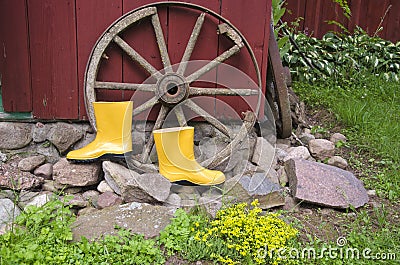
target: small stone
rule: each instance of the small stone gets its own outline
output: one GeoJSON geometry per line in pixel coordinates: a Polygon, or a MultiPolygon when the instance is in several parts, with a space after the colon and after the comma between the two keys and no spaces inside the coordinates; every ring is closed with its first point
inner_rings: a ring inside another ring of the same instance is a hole
{"type": "Polygon", "coordinates": [[[50,163],[54,164],[58,162],[61,158],[61,157],[56,147],[49,142],[46,142],[43,144],[36,145],[36,149],[35,152],[37,153],[45,156],[48,163],[50,163]]]}
{"type": "Polygon", "coordinates": [[[20,215],[21,213],[20,209],[14,204],[14,202],[7,198],[5,199],[0,199],[0,227],[2,227],[7,224],[14,221],[16,217],[20,215]]]}
{"type": "Polygon", "coordinates": [[[285,205],[283,206],[283,210],[284,210],[292,212],[298,212],[299,210],[299,203],[296,199],[291,196],[285,196],[285,205]]]}
{"type": "Polygon", "coordinates": [[[204,209],[208,215],[212,217],[213,218],[215,218],[218,211],[221,209],[222,205],[221,198],[223,196],[218,196],[213,195],[209,196],[204,196],[199,199],[199,203],[200,207],[204,209]]]}
{"type": "Polygon", "coordinates": [[[333,209],[328,208],[325,208],[321,209],[321,215],[326,215],[324,216],[332,214],[334,211],[333,209]]]}
{"type": "Polygon", "coordinates": [[[309,151],[306,147],[302,146],[297,146],[299,147],[292,147],[288,149],[288,155],[282,160],[285,162],[291,159],[307,159],[311,156],[309,151]]]}
{"type": "Polygon", "coordinates": [[[53,167],[53,176],[54,180],[60,184],[80,187],[93,185],[99,183],[100,169],[100,165],[97,163],[75,164],[68,162],[66,158],[61,158],[53,167]]]}
{"type": "Polygon", "coordinates": [[[313,211],[311,209],[305,208],[301,210],[303,211],[302,212],[307,215],[313,215],[313,211]]]}
{"type": "Polygon", "coordinates": [[[0,151],[0,162],[6,162],[7,160],[7,155],[3,153],[0,151]]]}
{"type": "Polygon", "coordinates": [[[41,177],[46,180],[50,180],[52,179],[53,169],[53,164],[49,163],[47,163],[37,167],[34,171],[34,175],[41,177]]]}
{"type": "Polygon", "coordinates": [[[287,151],[290,147],[290,145],[282,144],[278,144],[277,142],[276,147],[277,148],[281,149],[286,152],[287,152],[287,151]]]}
{"type": "Polygon", "coordinates": [[[45,192],[46,191],[57,193],[58,191],[58,190],[55,186],[55,182],[52,180],[44,180],[44,185],[43,183],[42,188],[45,192]]]}
{"type": "Polygon", "coordinates": [[[335,133],[330,137],[330,141],[336,144],[336,143],[340,141],[342,142],[346,142],[347,140],[346,136],[342,135],[344,134],[339,133],[335,133]]]}
{"type": "Polygon", "coordinates": [[[103,181],[101,181],[97,187],[97,190],[101,193],[110,192],[114,192],[114,191],[110,186],[104,179],[103,181]]]}
{"type": "Polygon", "coordinates": [[[46,141],[48,137],[49,130],[51,129],[52,125],[50,124],[45,124],[38,122],[33,127],[33,132],[32,137],[33,135],[33,141],[36,143],[40,143],[46,141]]]}
{"type": "Polygon", "coordinates": [[[79,210],[77,216],[85,215],[88,214],[92,214],[98,211],[99,211],[99,210],[93,207],[88,206],[88,207],[83,208],[79,210]]]}
{"type": "Polygon", "coordinates": [[[346,169],[348,165],[347,161],[343,158],[339,156],[334,156],[330,158],[329,158],[327,162],[328,165],[335,166],[344,169],[346,169]]]}
{"type": "Polygon", "coordinates": [[[82,197],[91,205],[95,207],[97,207],[98,198],[100,194],[98,191],[93,190],[89,190],[83,193],[82,192],[82,197]]]}
{"type": "Polygon", "coordinates": [[[286,186],[288,182],[288,178],[285,170],[283,166],[282,167],[281,166],[277,172],[278,177],[279,181],[279,183],[282,187],[286,186]]]}
{"type": "Polygon", "coordinates": [[[315,136],[310,133],[304,133],[306,132],[302,133],[299,137],[299,138],[302,142],[303,143],[306,145],[308,145],[308,144],[311,140],[315,140],[315,136]]]}
{"type": "Polygon", "coordinates": [[[29,123],[4,122],[3,122],[0,122],[0,149],[19,149],[24,147],[28,145],[32,140],[32,125],[29,123]]]}
{"type": "Polygon", "coordinates": [[[72,206],[74,208],[84,208],[88,206],[88,202],[85,200],[81,194],[74,194],[71,200],[67,201],[67,203],[65,204],[72,206]]]}
{"type": "Polygon", "coordinates": [[[41,207],[47,203],[52,198],[53,194],[49,193],[44,193],[36,196],[25,205],[24,210],[29,206],[41,207]]]}
{"type": "Polygon", "coordinates": [[[262,137],[257,137],[253,155],[251,161],[255,164],[259,166],[266,171],[268,171],[271,167],[271,166],[276,164],[275,149],[276,148],[267,141],[267,140],[262,137]]]}
{"type": "Polygon", "coordinates": [[[288,175],[290,186],[291,189],[295,198],[299,200],[323,206],[335,208],[349,208],[351,204],[353,207],[358,208],[362,206],[368,202],[368,195],[361,181],[359,180],[351,173],[342,169],[324,164],[305,160],[290,160],[285,163],[285,168],[288,175]]]}
{"type": "Polygon", "coordinates": [[[26,191],[22,191],[19,193],[18,206],[22,209],[24,209],[28,203],[34,199],[34,198],[42,193],[38,192],[26,191]]]}
{"type": "Polygon", "coordinates": [[[316,158],[320,160],[324,160],[333,156],[334,156],[335,151],[335,147],[334,143],[328,140],[324,139],[314,139],[316,140],[311,140],[309,143],[309,148],[312,155],[316,158]]]}
{"type": "Polygon", "coordinates": [[[28,190],[39,187],[43,182],[43,178],[35,176],[29,172],[20,171],[18,168],[11,165],[5,164],[0,164],[0,188],[3,188],[15,190],[28,190]]]}
{"type": "Polygon", "coordinates": [[[97,203],[99,209],[103,209],[104,208],[122,204],[123,201],[121,197],[114,193],[114,192],[107,191],[99,195],[97,203]]]}
{"type": "Polygon", "coordinates": [[[69,188],[65,188],[64,191],[67,194],[76,194],[82,192],[83,188],[82,190],[82,187],[67,187],[69,188]]]}
{"type": "Polygon", "coordinates": [[[58,122],[54,125],[53,125],[49,132],[48,139],[51,143],[55,145],[58,150],[61,154],[65,153],[72,145],[78,141],[83,137],[83,133],[79,130],[74,127],[73,125],[61,122],[58,122]]]}
{"type": "Polygon", "coordinates": [[[376,196],[376,190],[368,190],[367,193],[369,196],[376,196]]]}
{"type": "Polygon", "coordinates": [[[41,155],[37,155],[35,156],[31,156],[23,159],[18,163],[18,167],[20,170],[29,172],[33,170],[44,163],[46,159],[45,156],[41,155]]]}
{"type": "Polygon", "coordinates": [[[174,193],[173,193],[171,194],[170,194],[164,203],[165,206],[170,207],[174,207],[179,208],[181,204],[181,198],[178,194],[174,193]]]}
{"type": "Polygon", "coordinates": [[[261,173],[257,173],[252,176],[245,175],[243,176],[236,176],[231,179],[226,181],[224,185],[224,189],[227,196],[232,196],[243,202],[250,202],[254,200],[254,199],[258,199],[260,208],[265,209],[274,207],[284,205],[284,197],[282,196],[282,192],[281,187],[277,184],[271,181],[268,175],[261,173]]]}
{"type": "Polygon", "coordinates": [[[282,149],[278,148],[276,148],[275,152],[277,160],[277,161],[281,162],[279,161],[284,161],[285,157],[288,156],[288,153],[282,149]]]}

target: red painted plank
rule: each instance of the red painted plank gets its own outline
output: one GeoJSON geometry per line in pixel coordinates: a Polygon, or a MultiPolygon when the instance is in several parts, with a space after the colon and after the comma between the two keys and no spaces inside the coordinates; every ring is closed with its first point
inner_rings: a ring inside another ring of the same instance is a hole
{"type": "MultiPolygon", "coordinates": [[[[227,0],[223,0],[221,12],[223,17],[228,18],[232,23],[244,36],[248,41],[254,53],[261,72],[263,90],[265,86],[267,58],[267,52],[268,44],[271,3],[267,1],[257,1],[257,0],[234,2],[227,0]]],[[[232,112],[229,110],[231,106],[239,115],[244,111],[248,110],[250,106],[256,106],[257,96],[245,97],[247,103],[239,97],[220,96],[216,98],[225,101],[229,105],[221,107],[217,105],[216,109],[217,115],[232,117],[232,112]]],[[[252,63],[250,55],[244,47],[240,52],[225,62],[231,65],[244,73],[257,84],[256,71],[252,63]]],[[[218,79],[220,80],[224,77],[230,77],[229,83],[232,84],[232,88],[255,88],[248,80],[239,75],[233,75],[220,72],[220,68],[218,68],[218,79]]],[[[232,41],[228,40],[225,36],[220,36],[219,51],[220,54],[232,46],[232,41]]]]}
{"type": "MultiPolygon", "coordinates": [[[[122,38],[153,66],[160,71],[163,67],[153,28],[151,22],[151,17],[143,19],[124,32],[122,38]]],[[[129,83],[155,82],[154,80],[150,81],[147,80],[150,76],[145,70],[133,61],[126,55],[124,53],[123,60],[123,81],[129,83]]],[[[150,92],[135,92],[136,94],[129,92],[125,92],[124,98],[129,99],[133,97],[134,102],[134,106],[139,106],[154,96],[154,94],[150,92]]],[[[123,0],[123,13],[127,13],[140,7],[154,2],[156,1],[147,0],[133,1],[123,0]]],[[[159,20],[167,43],[167,12],[166,8],[160,8],[158,11],[159,20]]],[[[151,113],[149,117],[146,111],[135,119],[147,119],[154,120],[158,111],[160,106],[158,104],[151,113]]]]}
{"type": "Polygon", "coordinates": [[[32,111],[32,100],[30,78],[29,51],[29,44],[27,27],[26,4],[25,0],[16,0],[12,1],[0,1],[0,48],[1,52],[0,61],[0,72],[2,87],[2,94],[3,104],[5,111],[14,112],[28,112],[32,111]]]}
{"type": "MultiPolygon", "coordinates": [[[[86,112],[84,100],[84,78],[86,67],[91,51],[97,40],[108,27],[117,19],[122,15],[122,0],[76,0],[77,26],[77,38],[78,60],[79,94],[79,108],[80,118],[86,119],[86,112]]],[[[122,82],[122,56],[120,50],[116,47],[112,47],[105,52],[110,59],[103,60],[100,66],[97,80],[108,81],[122,82]]],[[[122,92],[116,91],[98,90],[98,100],[117,101],[122,99],[122,92]]]]}
{"type": "Polygon", "coordinates": [[[400,41],[400,18],[399,14],[400,10],[400,1],[396,0],[391,0],[393,1],[390,1],[391,8],[388,13],[386,18],[385,18],[387,23],[386,28],[386,34],[385,38],[393,42],[397,42],[400,41]],[[396,30],[393,29],[398,29],[396,30]]]}
{"type": "Polygon", "coordinates": [[[304,31],[304,22],[305,12],[306,0],[300,0],[290,1],[291,0],[287,1],[285,6],[286,8],[286,12],[282,19],[284,21],[289,22],[289,25],[291,25],[291,22],[295,22],[298,18],[304,18],[299,20],[299,25],[297,29],[300,31],[304,31]]]}
{"type": "Polygon", "coordinates": [[[35,118],[50,119],[78,119],[78,92],[76,34],[75,1],[71,0],[61,1],[44,0],[40,1],[28,0],[28,11],[32,78],[33,104],[33,114],[35,118]]]}
{"type": "MultiPolygon", "coordinates": [[[[169,9],[168,34],[168,44],[170,57],[173,64],[179,64],[182,58],[194,26],[201,12],[191,8],[174,7],[169,9]]],[[[218,20],[214,18],[210,15],[206,15],[199,35],[191,56],[189,64],[184,75],[188,76],[204,65],[218,56],[218,39],[217,30],[218,20]]],[[[195,87],[215,87],[217,73],[215,69],[200,77],[203,82],[198,81],[191,84],[195,87]]],[[[212,115],[215,115],[215,102],[214,97],[210,97],[206,98],[202,97],[195,100],[202,108],[212,115]]],[[[185,2],[202,6],[219,14],[220,12],[220,4],[218,0],[207,1],[195,0],[185,2]]],[[[185,109],[185,114],[190,117],[196,117],[199,115],[185,109]]],[[[192,119],[196,121],[200,119],[192,119]]]]}

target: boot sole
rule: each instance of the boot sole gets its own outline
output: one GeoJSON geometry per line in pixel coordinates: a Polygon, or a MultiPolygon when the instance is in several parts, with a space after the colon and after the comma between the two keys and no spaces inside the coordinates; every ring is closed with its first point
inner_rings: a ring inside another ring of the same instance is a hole
{"type": "Polygon", "coordinates": [[[113,161],[118,161],[123,160],[125,159],[125,155],[129,155],[129,153],[126,153],[122,154],[105,154],[101,156],[96,158],[86,159],[82,160],[82,159],[66,159],[70,162],[79,164],[80,163],[84,164],[87,163],[92,163],[100,161],[108,160],[113,161]]]}

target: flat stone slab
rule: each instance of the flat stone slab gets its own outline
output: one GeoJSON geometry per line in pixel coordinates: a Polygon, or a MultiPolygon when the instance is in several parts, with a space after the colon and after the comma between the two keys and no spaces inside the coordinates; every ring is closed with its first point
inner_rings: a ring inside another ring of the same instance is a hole
{"type": "Polygon", "coordinates": [[[99,163],[92,163],[82,164],[84,163],[78,164],[71,163],[65,158],[61,158],[53,167],[53,177],[56,182],[63,185],[75,186],[80,187],[93,185],[98,183],[100,179],[99,173],[101,168],[99,163]]]}
{"type": "Polygon", "coordinates": [[[285,164],[285,169],[288,175],[290,188],[292,189],[293,195],[298,200],[320,205],[335,208],[347,208],[351,205],[356,208],[360,207],[368,202],[368,196],[362,182],[353,175],[352,173],[336,167],[320,163],[299,159],[294,160],[288,160],[285,164]]]}
{"type": "Polygon", "coordinates": [[[147,238],[151,238],[159,235],[160,231],[166,227],[170,222],[170,220],[174,215],[176,208],[160,206],[154,206],[149,204],[133,202],[128,204],[121,205],[107,208],[79,216],[73,225],[72,231],[74,240],[77,241],[83,236],[89,239],[96,239],[106,235],[117,235],[118,230],[114,229],[116,225],[129,230],[133,233],[142,234],[147,238]]]}

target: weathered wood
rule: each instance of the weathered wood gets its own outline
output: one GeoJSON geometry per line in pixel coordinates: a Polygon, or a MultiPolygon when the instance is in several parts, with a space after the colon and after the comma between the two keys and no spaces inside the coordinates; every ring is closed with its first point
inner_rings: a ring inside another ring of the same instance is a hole
{"type": "Polygon", "coordinates": [[[259,92],[257,90],[251,89],[240,89],[234,88],[236,89],[220,88],[206,88],[190,87],[190,91],[189,95],[193,96],[210,95],[226,95],[235,96],[233,95],[246,96],[257,95],[259,92]]]}
{"type": "Polygon", "coordinates": [[[169,58],[168,51],[165,40],[163,32],[158,14],[157,13],[152,16],[151,20],[154,30],[161,57],[163,63],[164,69],[166,73],[170,73],[172,72],[171,63],[169,58]]]}
{"type": "Polygon", "coordinates": [[[97,89],[101,89],[120,90],[130,90],[134,91],[135,90],[147,92],[155,92],[156,88],[155,90],[156,85],[154,84],[136,84],[126,83],[110,82],[106,82],[96,81],[94,87],[97,89]]]}
{"type": "Polygon", "coordinates": [[[78,119],[78,109],[79,111],[78,96],[77,62],[75,1],[71,0],[57,1],[57,5],[53,0],[34,1],[36,0],[28,0],[28,13],[31,61],[31,74],[33,97],[33,116],[45,119],[56,119],[60,118],[69,119],[78,119]]]}
{"type": "Polygon", "coordinates": [[[191,35],[187,44],[186,48],[179,65],[177,72],[178,74],[183,75],[186,69],[187,63],[189,60],[193,51],[194,47],[196,43],[201,30],[202,26],[204,22],[205,13],[201,13],[196,22],[191,35]]]}
{"type": "Polygon", "coordinates": [[[257,119],[256,115],[252,111],[248,111],[242,115],[244,115],[244,121],[238,133],[228,145],[222,150],[217,153],[215,157],[212,157],[202,162],[202,165],[206,166],[211,169],[212,169],[219,165],[228,159],[231,154],[234,150],[241,145],[245,138],[249,136],[250,131],[254,126],[257,119]]]}
{"type": "Polygon", "coordinates": [[[158,98],[155,96],[144,103],[137,107],[133,110],[133,116],[137,115],[150,108],[154,106],[154,105],[158,103],[158,98]]]}

